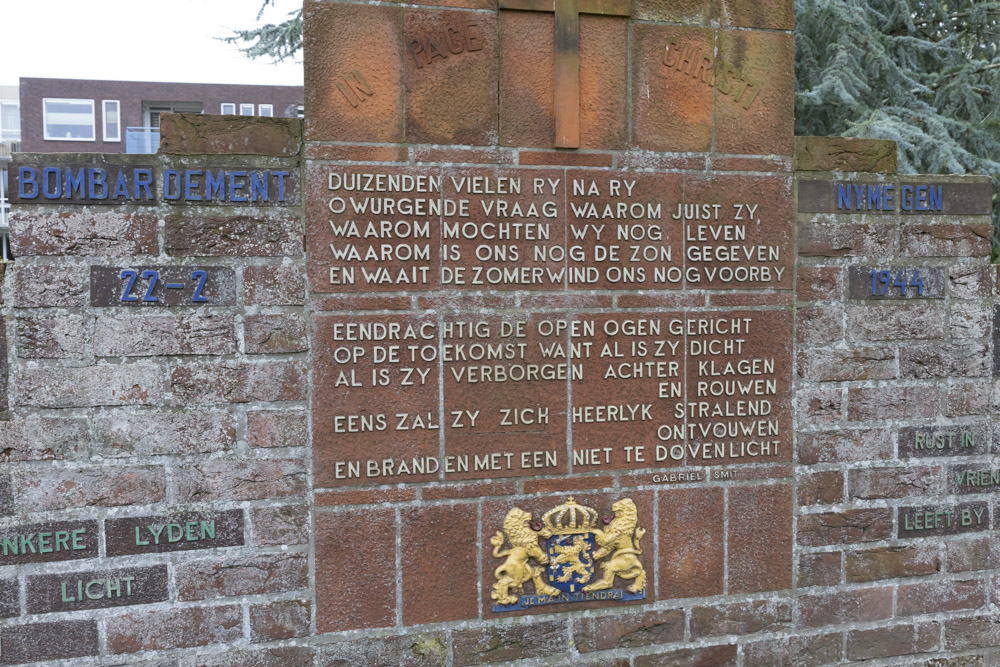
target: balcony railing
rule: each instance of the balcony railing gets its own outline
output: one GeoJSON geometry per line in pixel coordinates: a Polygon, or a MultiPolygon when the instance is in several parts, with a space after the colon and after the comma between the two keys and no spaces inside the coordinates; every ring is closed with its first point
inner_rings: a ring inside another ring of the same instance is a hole
{"type": "Polygon", "coordinates": [[[9,160],[12,158],[12,153],[20,152],[20,141],[0,141],[0,159],[9,160]]]}
{"type": "Polygon", "coordinates": [[[147,127],[126,127],[126,153],[133,154],[152,154],[157,152],[160,144],[160,132],[159,128],[147,127]]]}

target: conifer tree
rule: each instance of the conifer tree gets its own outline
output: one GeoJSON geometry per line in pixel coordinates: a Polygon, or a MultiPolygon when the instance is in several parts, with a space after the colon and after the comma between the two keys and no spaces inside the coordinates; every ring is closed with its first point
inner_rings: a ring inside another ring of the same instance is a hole
{"type": "Polygon", "coordinates": [[[1000,184],[1000,2],[977,0],[796,0],[796,135],[848,136],[896,140],[900,167],[901,173],[954,174],[976,173],[991,175],[996,189],[1000,184]]]}
{"type": "MultiPolygon", "coordinates": [[[[284,21],[276,24],[269,23],[253,29],[235,31],[229,36],[221,39],[227,43],[244,45],[237,47],[245,56],[252,59],[266,57],[278,62],[294,57],[302,47],[303,40],[302,7],[289,13],[284,21]]],[[[264,0],[256,18],[258,23],[268,6],[273,6],[276,0],[264,0]]]]}

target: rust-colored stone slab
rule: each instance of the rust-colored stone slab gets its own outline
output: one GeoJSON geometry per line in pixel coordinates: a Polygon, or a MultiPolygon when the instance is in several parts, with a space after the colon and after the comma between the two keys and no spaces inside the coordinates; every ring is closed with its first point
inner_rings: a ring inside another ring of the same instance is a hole
{"type": "Polygon", "coordinates": [[[573,360],[560,357],[555,348],[565,350],[567,331],[559,327],[564,317],[541,315],[510,317],[469,313],[446,316],[441,325],[444,410],[447,427],[445,432],[446,478],[455,479],[560,473],[567,471],[566,424],[568,379],[578,368],[573,360]]]}
{"type": "MultiPolygon", "coordinates": [[[[500,106],[500,144],[531,147],[552,147],[556,145],[555,96],[554,14],[503,10],[500,14],[501,45],[500,106]]],[[[626,95],[627,21],[623,18],[581,15],[579,19],[580,103],[580,148],[624,148],[626,137],[626,118],[623,111],[626,95]]]]}
{"type": "Polygon", "coordinates": [[[396,589],[395,558],[396,530],[393,510],[369,509],[346,512],[320,512],[316,514],[316,626],[319,633],[368,628],[393,626],[396,618],[396,589]],[[359,549],[362,544],[367,548],[359,549]]]}
{"type": "Polygon", "coordinates": [[[683,430],[684,361],[683,314],[664,312],[632,312],[589,316],[577,314],[575,321],[578,326],[570,332],[569,349],[582,371],[582,378],[572,380],[573,472],[597,472],[604,469],[631,469],[674,466],[682,463],[668,458],[666,445],[678,428],[683,430]],[[681,416],[676,415],[677,404],[681,404],[681,416]]]}
{"type": "Polygon", "coordinates": [[[722,593],[725,566],[724,489],[706,487],[693,489],[673,489],[661,492],[658,499],[660,580],[657,597],[661,600],[666,599],[709,596],[722,593]]]}
{"type": "Polygon", "coordinates": [[[688,378],[686,406],[688,440],[683,444],[687,463],[694,465],[716,465],[722,463],[754,463],[791,460],[792,421],[791,416],[791,343],[792,317],[790,311],[736,311],[689,314],[686,321],[687,368],[688,378]]]}
{"type": "Polygon", "coordinates": [[[442,195],[446,200],[468,203],[442,220],[442,286],[460,289],[564,290],[566,283],[566,233],[564,209],[566,181],[563,172],[552,170],[469,168],[443,170],[442,195]]]}
{"type": "Polygon", "coordinates": [[[567,207],[568,285],[575,289],[679,289],[683,281],[683,249],[682,226],[672,218],[682,200],[682,177],[677,174],[614,173],[608,174],[572,170],[566,174],[567,207]]]}
{"type": "Polygon", "coordinates": [[[437,479],[440,471],[439,444],[441,423],[438,408],[438,326],[434,318],[408,315],[367,316],[331,316],[314,317],[313,344],[316,351],[313,364],[314,384],[312,419],[315,487],[326,487],[347,484],[382,484],[437,479]]]}
{"type": "Polygon", "coordinates": [[[716,47],[713,32],[707,29],[635,23],[632,27],[632,145],[647,150],[689,152],[708,151],[712,146],[714,97],[711,55],[716,47]]]}
{"type": "Polygon", "coordinates": [[[193,155],[217,154],[264,155],[282,157],[294,156],[300,154],[302,139],[302,121],[298,119],[243,116],[219,116],[211,114],[171,114],[163,115],[161,120],[159,153],[164,154],[193,155]]]}
{"type": "Polygon", "coordinates": [[[404,74],[406,97],[406,141],[414,143],[487,145],[496,143],[498,119],[498,40],[495,15],[422,9],[404,11],[403,38],[406,49],[404,56],[404,74]]]}
{"type": "Polygon", "coordinates": [[[686,177],[682,218],[684,222],[686,266],[685,276],[687,288],[792,288],[793,239],[792,177],[777,176],[711,175],[686,177]]]}
{"type": "Polygon", "coordinates": [[[715,83],[717,104],[715,110],[715,149],[722,153],[738,153],[792,155],[793,139],[794,51],[792,34],[741,30],[719,30],[718,35],[718,54],[715,60],[715,70],[725,69],[727,76],[717,75],[715,83]]]}
{"type": "Polygon", "coordinates": [[[403,107],[403,70],[402,9],[398,7],[363,5],[311,1],[304,3],[305,108],[309,110],[305,124],[306,140],[364,141],[383,142],[402,141],[404,136],[403,107]]]}
{"type": "Polygon", "coordinates": [[[374,292],[428,289],[440,285],[440,220],[442,214],[458,204],[452,201],[446,208],[442,199],[442,177],[439,169],[354,166],[335,166],[312,164],[307,168],[306,229],[309,280],[312,290],[320,292],[374,292]]]}

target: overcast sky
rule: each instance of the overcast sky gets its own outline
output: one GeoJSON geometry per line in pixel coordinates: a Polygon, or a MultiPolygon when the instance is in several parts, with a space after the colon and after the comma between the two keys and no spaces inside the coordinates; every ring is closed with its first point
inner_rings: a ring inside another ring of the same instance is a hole
{"type": "MultiPolygon", "coordinates": [[[[302,62],[284,62],[275,66],[267,60],[248,60],[233,46],[214,39],[230,34],[232,28],[253,28],[263,0],[0,0],[0,18],[2,53],[0,57],[0,85],[17,85],[20,77],[33,77],[247,84],[302,85],[302,62]]],[[[260,21],[276,23],[302,4],[300,0],[277,0],[274,8],[269,8],[260,21]]]]}

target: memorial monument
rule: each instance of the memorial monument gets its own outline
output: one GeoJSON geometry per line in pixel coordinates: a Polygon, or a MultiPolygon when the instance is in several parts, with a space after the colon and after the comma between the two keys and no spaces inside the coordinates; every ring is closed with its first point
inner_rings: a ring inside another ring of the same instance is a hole
{"type": "Polygon", "coordinates": [[[892,142],[793,137],[793,6],[790,0],[755,3],[563,0],[450,0],[442,6],[309,1],[305,3],[306,120],[165,115],[159,155],[20,154],[12,166],[12,264],[3,282],[7,385],[0,445],[0,665],[67,659],[95,665],[467,665],[526,661],[589,665],[822,665],[873,659],[889,664],[986,665],[1000,653],[1000,618],[995,611],[995,486],[996,270],[989,265],[992,191],[988,177],[899,176],[892,142]]]}

